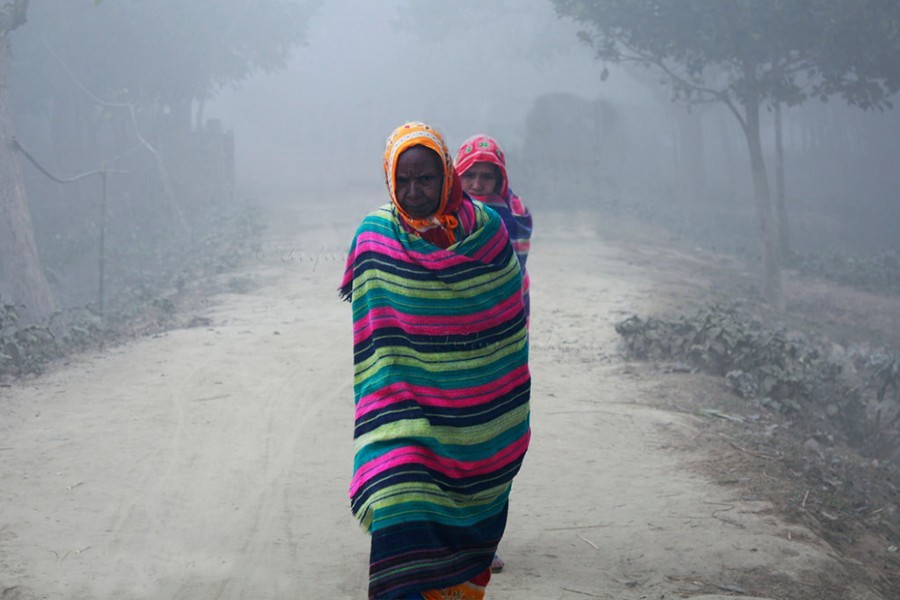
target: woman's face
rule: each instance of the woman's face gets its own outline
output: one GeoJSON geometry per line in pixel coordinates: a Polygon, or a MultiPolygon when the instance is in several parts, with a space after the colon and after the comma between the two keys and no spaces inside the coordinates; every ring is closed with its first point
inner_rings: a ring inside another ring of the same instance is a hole
{"type": "Polygon", "coordinates": [[[499,169],[496,165],[486,162],[476,162],[466,171],[461,176],[461,184],[464,191],[470,194],[478,196],[484,196],[494,193],[499,193],[502,183],[499,169]]]}
{"type": "Polygon", "coordinates": [[[413,146],[400,154],[397,161],[395,191],[398,203],[405,210],[407,214],[415,218],[424,218],[432,215],[439,209],[444,175],[440,158],[435,152],[423,146],[413,146]]]}

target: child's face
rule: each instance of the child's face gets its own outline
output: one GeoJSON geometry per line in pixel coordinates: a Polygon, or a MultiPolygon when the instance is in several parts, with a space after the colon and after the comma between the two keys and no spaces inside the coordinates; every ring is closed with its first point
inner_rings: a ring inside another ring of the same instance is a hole
{"type": "Polygon", "coordinates": [[[476,162],[466,171],[461,176],[461,184],[464,191],[470,194],[478,196],[484,196],[494,193],[498,193],[501,187],[501,178],[499,170],[496,165],[486,162],[476,162]]]}

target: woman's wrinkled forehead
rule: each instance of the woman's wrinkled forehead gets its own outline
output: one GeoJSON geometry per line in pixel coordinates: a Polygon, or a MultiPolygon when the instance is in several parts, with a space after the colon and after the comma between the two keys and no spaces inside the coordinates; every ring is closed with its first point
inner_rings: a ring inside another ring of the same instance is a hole
{"type": "Polygon", "coordinates": [[[442,212],[454,181],[455,171],[451,157],[443,137],[437,130],[426,124],[419,122],[409,122],[395,129],[387,139],[383,163],[385,179],[391,198],[396,200],[396,168],[399,157],[405,150],[414,146],[423,146],[433,151],[438,155],[443,173],[443,190],[440,208],[442,212]]]}

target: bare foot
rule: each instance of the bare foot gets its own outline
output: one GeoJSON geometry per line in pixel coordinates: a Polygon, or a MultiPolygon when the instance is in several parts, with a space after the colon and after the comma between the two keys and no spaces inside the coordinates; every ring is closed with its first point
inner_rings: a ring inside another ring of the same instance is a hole
{"type": "Polygon", "coordinates": [[[491,566],[491,573],[499,573],[504,569],[505,563],[498,554],[495,553],[491,566]]]}

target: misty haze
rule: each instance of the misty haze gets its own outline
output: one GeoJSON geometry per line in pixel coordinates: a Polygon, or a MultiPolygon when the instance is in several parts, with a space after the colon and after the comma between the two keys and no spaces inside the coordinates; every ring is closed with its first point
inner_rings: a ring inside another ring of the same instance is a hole
{"type": "MultiPolygon", "coordinates": [[[[386,138],[403,123],[422,122],[438,130],[453,158],[471,135],[485,134],[502,147],[500,176],[529,219],[525,234],[501,225],[525,286],[522,342],[530,371],[530,443],[509,495],[508,516],[484,599],[723,598],[888,600],[900,596],[900,4],[884,0],[684,0],[463,0],[447,3],[406,0],[2,0],[0,12],[0,600],[372,598],[370,537],[350,512],[354,454],[366,445],[358,414],[361,308],[338,294],[363,220],[384,206],[415,240],[435,243],[386,183],[386,138]]],[[[492,206],[468,187],[458,157],[455,176],[474,206],[492,206]]],[[[440,206],[428,227],[466,228],[444,218],[440,206]]],[[[427,343],[449,344],[449,330],[427,343]]]]}

